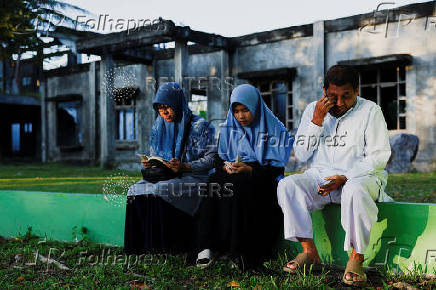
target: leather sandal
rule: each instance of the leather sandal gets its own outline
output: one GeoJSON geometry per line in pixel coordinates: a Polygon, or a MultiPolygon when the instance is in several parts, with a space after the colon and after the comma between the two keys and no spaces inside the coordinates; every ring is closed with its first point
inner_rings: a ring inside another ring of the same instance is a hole
{"type": "Polygon", "coordinates": [[[287,263],[286,264],[283,268],[284,271],[289,273],[294,274],[298,271],[305,268],[308,270],[312,265],[312,270],[316,271],[321,269],[322,265],[323,264],[317,263],[311,259],[307,253],[299,253],[295,258],[287,263]],[[288,265],[290,264],[294,264],[297,266],[293,269],[291,269],[288,265]]]}
{"type": "Polygon", "coordinates": [[[365,273],[362,265],[358,260],[350,259],[347,263],[347,264],[342,280],[345,284],[352,286],[361,285],[366,283],[367,281],[367,277],[365,273]],[[346,278],[346,274],[348,273],[353,274],[356,276],[352,276],[352,280],[347,280],[346,278]]]}

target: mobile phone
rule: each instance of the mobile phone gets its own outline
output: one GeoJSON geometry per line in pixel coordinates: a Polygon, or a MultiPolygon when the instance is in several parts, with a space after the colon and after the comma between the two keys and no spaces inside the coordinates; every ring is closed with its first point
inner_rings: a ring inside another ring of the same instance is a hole
{"type": "MultiPolygon", "coordinates": [[[[336,181],[331,180],[333,181],[328,180],[326,181],[325,181],[319,184],[320,188],[320,189],[324,189],[331,185],[331,184],[335,182],[336,181]]],[[[318,193],[319,195],[323,195],[323,191],[319,190],[318,193]]]]}
{"type": "Polygon", "coordinates": [[[232,165],[229,161],[225,161],[224,164],[228,169],[233,169],[232,165]]]}

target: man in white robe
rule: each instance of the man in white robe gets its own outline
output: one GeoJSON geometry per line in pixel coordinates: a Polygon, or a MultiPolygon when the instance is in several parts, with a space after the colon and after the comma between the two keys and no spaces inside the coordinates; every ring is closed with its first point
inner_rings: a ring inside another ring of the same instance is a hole
{"type": "Polygon", "coordinates": [[[369,243],[371,226],[377,221],[378,209],[375,202],[393,201],[384,191],[387,181],[387,175],[385,168],[391,153],[387,126],[380,107],[371,101],[358,97],[359,87],[359,76],[355,70],[346,66],[334,66],[325,74],[324,95],[320,100],[310,103],[304,111],[294,142],[294,153],[301,162],[309,161],[309,169],[302,174],[291,175],[281,180],[278,186],[278,201],[284,214],[284,230],[285,240],[300,241],[305,252],[284,266],[284,271],[293,272],[305,264],[320,264],[320,259],[313,241],[312,222],[310,212],[321,209],[328,203],[341,203],[341,224],[345,231],[344,251],[352,250],[343,281],[348,284],[358,281],[366,281],[366,276],[362,269],[363,255],[369,243]]]}

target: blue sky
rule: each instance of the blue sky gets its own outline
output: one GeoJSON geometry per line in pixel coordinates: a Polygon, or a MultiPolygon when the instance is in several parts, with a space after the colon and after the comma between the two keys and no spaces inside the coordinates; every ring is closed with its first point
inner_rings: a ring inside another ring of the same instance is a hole
{"type": "Polygon", "coordinates": [[[222,0],[218,1],[202,1],[186,0],[182,1],[148,0],[130,0],[116,1],[108,0],[104,1],[100,0],[66,0],[64,1],[88,10],[97,16],[107,14],[110,19],[156,19],[160,17],[172,20],[178,25],[185,25],[197,30],[229,36],[237,36],[267,30],[296,25],[311,23],[318,20],[332,19],[374,11],[380,3],[396,3],[383,5],[387,8],[392,8],[412,3],[423,2],[421,1],[388,1],[363,0],[359,1],[351,0],[334,0],[324,1],[306,0],[296,1],[292,0],[284,1],[275,0],[251,1],[222,0]]]}

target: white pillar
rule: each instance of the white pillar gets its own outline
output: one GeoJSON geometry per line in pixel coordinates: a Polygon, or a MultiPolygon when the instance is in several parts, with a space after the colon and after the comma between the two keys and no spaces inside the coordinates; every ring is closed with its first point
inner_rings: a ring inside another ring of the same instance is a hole
{"type": "Polygon", "coordinates": [[[89,160],[91,164],[95,164],[96,161],[95,135],[96,137],[96,115],[95,111],[96,101],[96,93],[95,95],[96,87],[96,82],[95,84],[96,75],[95,62],[91,62],[89,67],[88,76],[89,89],[88,96],[88,109],[87,107],[89,123],[87,124],[88,130],[89,139],[88,144],[89,160]]]}
{"type": "Polygon", "coordinates": [[[114,62],[112,56],[107,54],[103,56],[100,65],[100,167],[111,167],[113,160],[114,136],[115,136],[113,95],[114,79],[114,72],[113,74],[114,62]]]}
{"type": "Polygon", "coordinates": [[[323,84],[325,69],[325,36],[324,21],[320,21],[313,23],[313,42],[312,40],[313,45],[314,67],[314,77],[313,90],[315,99],[319,99],[323,94],[322,86],[323,84]]]}
{"type": "Polygon", "coordinates": [[[175,81],[178,82],[183,89],[186,97],[189,99],[189,93],[187,86],[186,81],[184,81],[184,77],[186,77],[187,73],[188,53],[188,49],[187,42],[184,40],[176,40],[175,45],[174,65],[175,81]]]}
{"type": "Polygon", "coordinates": [[[143,65],[145,66],[141,66],[140,73],[140,77],[141,81],[139,89],[139,95],[137,98],[138,131],[138,137],[137,135],[138,145],[138,152],[144,152],[149,153],[149,149],[150,141],[149,143],[150,136],[155,114],[152,104],[155,92],[155,88],[154,77],[154,65],[147,66],[143,65]]]}
{"type": "Polygon", "coordinates": [[[47,161],[47,119],[46,94],[46,82],[47,80],[43,81],[41,81],[40,85],[39,90],[41,97],[41,159],[42,163],[46,163],[47,161]]]}

